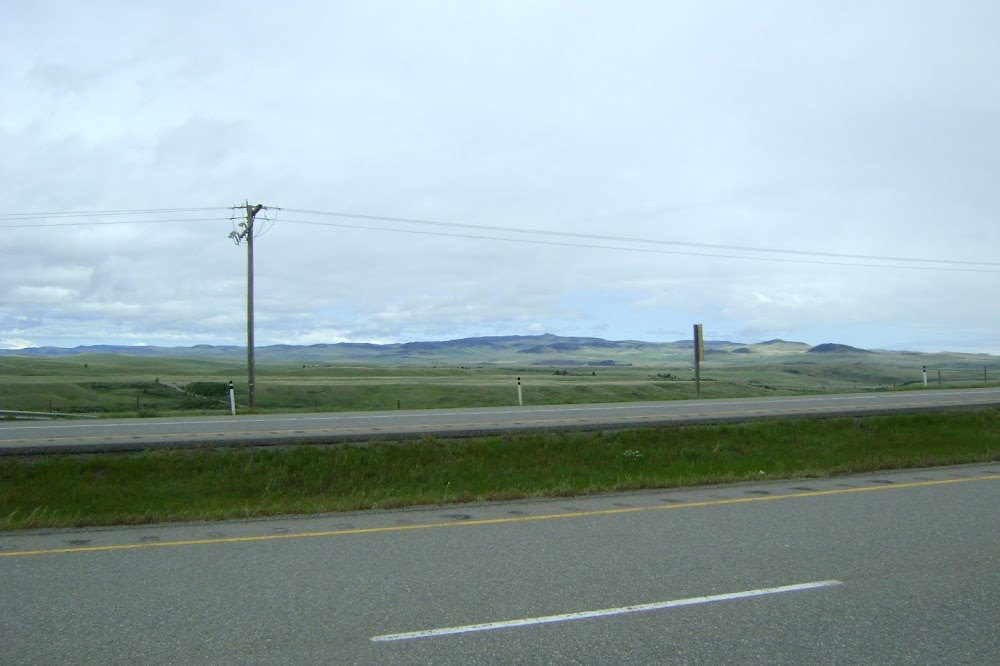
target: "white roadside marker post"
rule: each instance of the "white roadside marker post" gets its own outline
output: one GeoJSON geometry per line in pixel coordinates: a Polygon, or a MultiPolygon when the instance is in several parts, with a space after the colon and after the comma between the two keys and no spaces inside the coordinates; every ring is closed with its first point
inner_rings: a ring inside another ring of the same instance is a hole
{"type": "Polygon", "coordinates": [[[230,407],[231,415],[235,416],[236,412],[235,411],[234,388],[232,379],[229,383],[229,395],[230,407]]]}
{"type": "Polygon", "coordinates": [[[523,400],[521,383],[521,379],[519,376],[517,379],[517,386],[518,398],[519,406],[523,406],[523,400]]]}

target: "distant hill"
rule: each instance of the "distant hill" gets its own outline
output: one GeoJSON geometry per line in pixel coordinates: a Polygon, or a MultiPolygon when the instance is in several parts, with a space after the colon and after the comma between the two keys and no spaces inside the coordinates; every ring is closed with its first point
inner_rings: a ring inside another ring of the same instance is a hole
{"type": "MultiPolygon", "coordinates": [[[[423,341],[391,344],[347,343],[260,346],[256,348],[256,359],[261,362],[308,364],[334,363],[391,364],[587,366],[644,365],[690,363],[693,350],[693,341],[651,342],[542,334],[538,335],[491,336],[438,341],[423,341]]],[[[815,355],[852,353],[877,354],[897,358],[913,356],[913,352],[870,351],[846,345],[827,343],[815,346],[801,342],[774,340],[755,343],[713,340],[705,342],[706,359],[715,362],[747,363],[755,359],[788,361],[807,353],[815,355]]],[[[14,350],[0,350],[0,356],[64,357],[109,354],[126,356],[231,360],[245,360],[246,347],[231,345],[203,345],[187,347],[94,345],[69,348],[45,347],[14,350]]]]}
{"type": "Polygon", "coordinates": [[[807,352],[811,347],[808,343],[788,341],[777,339],[767,341],[754,344],[750,346],[751,351],[759,353],[788,353],[807,352]]]}
{"type": "MultiPolygon", "coordinates": [[[[630,340],[613,341],[594,337],[577,337],[544,334],[538,335],[488,336],[439,341],[423,341],[388,344],[358,343],[336,343],[301,346],[291,345],[257,346],[256,357],[261,362],[329,363],[344,362],[371,363],[519,364],[562,366],[567,365],[622,365],[673,362],[689,359],[693,349],[693,340],[659,343],[630,340]]],[[[246,353],[245,347],[229,345],[199,345],[188,347],[92,345],[70,348],[42,347],[17,350],[0,350],[0,355],[59,357],[104,354],[150,357],[184,357],[226,359],[242,359],[246,353]]],[[[736,349],[753,347],[745,344],[719,340],[705,342],[706,354],[725,356],[736,349]]]]}
{"type": "Polygon", "coordinates": [[[824,343],[808,349],[807,353],[871,353],[867,350],[858,348],[842,344],[824,343]]]}

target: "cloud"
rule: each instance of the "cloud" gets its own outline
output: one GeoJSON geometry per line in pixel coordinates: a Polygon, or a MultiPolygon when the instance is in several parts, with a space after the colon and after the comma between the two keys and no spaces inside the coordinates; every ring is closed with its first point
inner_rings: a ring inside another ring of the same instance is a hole
{"type": "Polygon", "coordinates": [[[949,347],[996,351],[997,316],[989,306],[998,285],[995,173],[1000,172],[1000,85],[996,76],[1000,8],[973,1],[918,6],[886,0],[825,5],[777,2],[665,3],[492,3],[414,5],[394,2],[263,5],[248,13],[226,3],[148,7],[12,6],[0,8],[0,35],[6,50],[0,84],[7,93],[0,123],[0,216],[0,338],[64,344],[125,340],[190,344],[245,341],[246,253],[225,238],[245,199],[284,208],[255,245],[258,342],[387,341],[543,331],[625,338],[686,337],[696,321],[713,337],[794,337],[864,346],[949,347]],[[17,220],[11,212],[203,208],[217,210],[17,220]],[[293,208],[478,225],[479,229],[309,215],[293,208]],[[94,222],[82,227],[14,228],[13,223],[61,224],[72,220],[94,222]],[[590,234],[576,238],[512,232],[510,228],[590,234]],[[897,258],[980,262],[947,264],[897,258]]]}
{"type": "Polygon", "coordinates": [[[0,349],[17,350],[31,348],[36,346],[33,342],[27,339],[20,338],[8,338],[0,338],[0,349]]]}

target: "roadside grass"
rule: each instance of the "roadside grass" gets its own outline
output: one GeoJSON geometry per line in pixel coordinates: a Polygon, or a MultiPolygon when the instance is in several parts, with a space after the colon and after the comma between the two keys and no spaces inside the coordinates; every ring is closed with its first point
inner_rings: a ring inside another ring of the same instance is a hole
{"type": "Polygon", "coordinates": [[[303,514],[551,496],[563,496],[780,478],[818,477],[842,474],[1000,460],[1000,408],[941,413],[819,420],[777,420],[731,425],[667,427],[627,430],[509,434],[465,440],[429,438],[400,442],[372,441],[365,445],[298,446],[285,448],[240,448],[150,452],[115,455],[66,455],[0,460],[0,530],[156,523],[303,514]]]}

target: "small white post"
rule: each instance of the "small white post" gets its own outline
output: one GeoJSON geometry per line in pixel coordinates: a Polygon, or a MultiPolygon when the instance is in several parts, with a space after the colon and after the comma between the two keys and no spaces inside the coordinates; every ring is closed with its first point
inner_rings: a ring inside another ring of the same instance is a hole
{"type": "Polygon", "coordinates": [[[235,416],[235,409],[234,388],[233,381],[230,381],[229,386],[229,395],[231,415],[235,416]]]}
{"type": "Polygon", "coordinates": [[[923,366],[923,383],[924,387],[927,387],[928,383],[927,370],[926,366],[923,366]]]}
{"type": "Polygon", "coordinates": [[[519,376],[517,379],[517,386],[518,398],[519,406],[523,406],[523,400],[521,383],[521,379],[519,376]]]}

